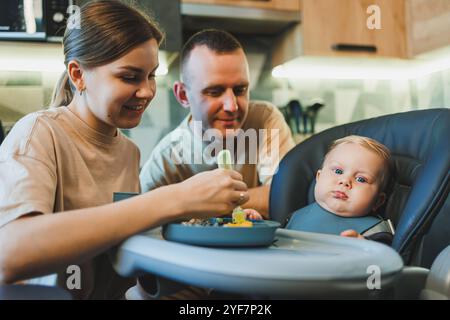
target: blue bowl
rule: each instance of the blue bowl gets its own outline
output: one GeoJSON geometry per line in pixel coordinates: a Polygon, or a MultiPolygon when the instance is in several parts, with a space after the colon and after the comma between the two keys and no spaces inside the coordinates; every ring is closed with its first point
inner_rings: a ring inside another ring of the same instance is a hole
{"type": "MultiPolygon", "coordinates": [[[[172,223],[164,225],[162,234],[164,239],[181,243],[193,245],[213,247],[259,247],[270,246],[274,241],[275,231],[281,225],[278,222],[266,220],[252,220],[254,226],[250,227],[227,227],[215,225],[187,225],[180,223],[172,223]]],[[[231,222],[231,218],[223,218],[225,223],[231,222]]],[[[214,218],[209,220],[214,224],[214,218]]]]}

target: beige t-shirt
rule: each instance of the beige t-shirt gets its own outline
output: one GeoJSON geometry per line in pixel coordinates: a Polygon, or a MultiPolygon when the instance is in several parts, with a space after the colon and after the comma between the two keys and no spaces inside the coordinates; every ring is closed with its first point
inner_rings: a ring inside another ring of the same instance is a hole
{"type": "MultiPolygon", "coordinates": [[[[114,137],[104,135],[90,128],[66,107],[60,107],[30,114],[20,120],[14,127],[0,147],[0,227],[30,212],[40,212],[46,214],[104,205],[112,202],[114,192],[139,192],[139,162],[140,154],[138,148],[120,132],[114,137]]],[[[78,298],[111,298],[127,289],[113,281],[117,277],[114,273],[105,253],[81,266],[81,289],[70,290],[78,298]]],[[[58,272],[57,282],[60,286],[66,287],[66,278],[73,274],[65,269],[58,272]]],[[[130,285],[134,284],[127,280],[130,285]]]]}
{"type": "MultiPolygon", "coordinates": [[[[289,128],[279,110],[271,104],[261,101],[254,101],[249,103],[248,115],[242,126],[242,132],[235,141],[233,146],[229,148],[234,156],[234,169],[242,174],[244,182],[251,188],[270,183],[280,161],[285,154],[295,145],[289,128]],[[251,145],[249,141],[257,142],[251,145]]],[[[214,148],[215,140],[201,134],[201,128],[197,131],[189,126],[190,116],[188,116],[176,129],[163,138],[155,148],[142,169],[140,176],[142,193],[161,186],[180,182],[200,172],[218,168],[214,148]]]]}

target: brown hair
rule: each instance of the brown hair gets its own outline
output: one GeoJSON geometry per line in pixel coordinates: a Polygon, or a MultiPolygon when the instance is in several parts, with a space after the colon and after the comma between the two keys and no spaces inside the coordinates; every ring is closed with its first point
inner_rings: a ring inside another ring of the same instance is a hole
{"type": "MultiPolygon", "coordinates": [[[[86,3],[80,10],[79,26],[67,27],[63,38],[64,60],[66,68],[70,60],[76,60],[86,69],[108,64],[124,55],[136,46],[154,38],[160,44],[164,37],[156,22],[147,15],[128,5],[118,1],[108,0],[103,0],[86,3]]],[[[74,87],[70,81],[66,70],[61,76],[55,87],[52,98],[51,106],[56,107],[69,104],[73,97],[74,87]]]]}
{"type": "Polygon", "coordinates": [[[192,50],[198,46],[205,46],[212,51],[220,54],[233,52],[239,49],[243,49],[241,44],[234,36],[227,32],[222,30],[214,29],[206,29],[192,35],[183,46],[180,59],[181,63],[181,69],[182,77],[185,73],[185,69],[186,63],[189,57],[192,50]]]}
{"type": "Polygon", "coordinates": [[[348,143],[352,143],[360,145],[366,149],[375,153],[379,156],[384,160],[384,169],[382,173],[381,182],[381,186],[380,191],[385,191],[389,185],[390,177],[392,173],[392,169],[391,156],[390,150],[385,146],[379,142],[373,139],[366,137],[354,135],[350,135],[334,141],[329,148],[327,154],[325,155],[325,159],[329,153],[338,146],[342,144],[348,143]]]}

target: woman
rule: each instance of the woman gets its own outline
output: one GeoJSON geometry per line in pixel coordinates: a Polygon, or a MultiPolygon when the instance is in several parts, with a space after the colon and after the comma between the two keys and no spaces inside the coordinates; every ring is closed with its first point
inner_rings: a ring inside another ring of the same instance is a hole
{"type": "Polygon", "coordinates": [[[17,123],[0,148],[0,283],[7,283],[57,273],[58,284],[65,288],[68,276],[67,266],[77,264],[81,269],[81,288],[71,291],[78,298],[116,298],[136,282],[118,278],[103,252],[130,236],[174,219],[200,217],[228,213],[236,205],[248,200],[247,188],[240,175],[235,171],[217,170],[197,175],[181,183],[168,186],[116,203],[112,203],[113,192],[139,192],[139,150],[116,128],[133,128],[139,124],[143,112],[156,93],[155,72],[158,66],[158,48],[163,36],[154,23],[137,10],[115,1],[88,2],[81,10],[81,28],[67,29],[63,40],[66,70],[55,91],[53,105],[58,107],[28,115],[17,123]]]}

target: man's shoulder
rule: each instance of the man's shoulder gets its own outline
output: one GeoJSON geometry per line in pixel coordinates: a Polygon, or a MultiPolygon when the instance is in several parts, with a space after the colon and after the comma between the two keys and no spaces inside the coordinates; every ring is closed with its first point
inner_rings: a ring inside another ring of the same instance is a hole
{"type": "Polygon", "coordinates": [[[279,110],[273,103],[266,101],[258,100],[254,100],[256,101],[251,101],[249,104],[249,113],[248,111],[249,116],[254,117],[264,118],[264,119],[273,117],[277,117],[282,116],[281,112],[279,110]]]}
{"type": "Polygon", "coordinates": [[[276,106],[270,102],[261,100],[253,100],[249,102],[249,112],[252,111],[263,111],[274,112],[272,111],[276,109],[276,106]]]}
{"type": "Polygon", "coordinates": [[[249,106],[248,113],[246,123],[247,121],[247,127],[264,127],[271,126],[270,124],[279,121],[284,120],[283,116],[276,106],[269,102],[265,101],[250,101],[249,106]]]}

